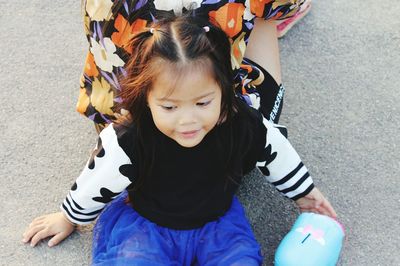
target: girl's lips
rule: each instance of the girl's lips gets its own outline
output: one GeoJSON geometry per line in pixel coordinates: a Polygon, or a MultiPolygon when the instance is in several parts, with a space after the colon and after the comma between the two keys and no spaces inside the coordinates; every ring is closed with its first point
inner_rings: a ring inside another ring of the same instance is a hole
{"type": "Polygon", "coordinates": [[[200,130],[191,130],[193,131],[189,131],[181,132],[181,135],[185,138],[191,138],[195,136],[199,131],[200,130]]]}

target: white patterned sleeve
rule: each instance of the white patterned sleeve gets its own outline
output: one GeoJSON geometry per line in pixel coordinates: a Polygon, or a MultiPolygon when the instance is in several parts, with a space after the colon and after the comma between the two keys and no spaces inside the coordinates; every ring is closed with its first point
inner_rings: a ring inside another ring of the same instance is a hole
{"type": "Polygon", "coordinates": [[[112,123],[100,133],[97,145],[84,169],[72,187],[60,208],[70,221],[77,224],[87,224],[96,219],[96,218],[107,203],[113,199],[129,186],[132,182],[130,173],[132,173],[132,163],[129,157],[119,145],[117,135],[112,123]]]}
{"type": "Polygon", "coordinates": [[[256,165],[261,171],[268,181],[274,185],[279,192],[291,199],[296,200],[308,194],[314,186],[313,181],[307,169],[302,162],[299,156],[287,139],[281,132],[278,125],[272,123],[264,118],[263,123],[267,130],[265,146],[264,150],[256,165]]]}

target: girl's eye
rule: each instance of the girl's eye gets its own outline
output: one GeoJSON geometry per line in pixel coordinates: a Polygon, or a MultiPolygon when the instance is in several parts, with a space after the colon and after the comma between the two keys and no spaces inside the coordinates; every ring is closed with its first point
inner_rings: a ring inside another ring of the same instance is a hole
{"type": "Polygon", "coordinates": [[[176,106],[165,106],[161,105],[161,107],[165,110],[170,111],[176,108],[174,107],[176,106]]]}
{"type": "Polygon", "coordinates": [[[199,102],[195,105],[202,106],[206,106],[210,104],[211,102],[212,101],[208,101],[204,102],[199,102]]]}

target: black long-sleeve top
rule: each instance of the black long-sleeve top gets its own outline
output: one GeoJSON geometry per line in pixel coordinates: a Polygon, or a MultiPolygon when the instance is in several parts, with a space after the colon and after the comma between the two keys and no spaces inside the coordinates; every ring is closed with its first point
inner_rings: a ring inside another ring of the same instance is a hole
{"type": "Polygon", "coordinates": [[[219,147],[224,146],[225,137],[230,129],[239,132],[245,118],[240,114],[236,114],[232,122],[232,127],[227,127],[224,123],[217,126],[207,134],[201,143],[191,149],[183,147],[156,129],[154,134],[157,144],[153,171],[136,190],[135,183],[138,173],[137,154],[134,148],[138,140],[134,126],[127,128],[111,124],[101,132],[98,144],[85,168],[72,187],[61,208],[71,221],[78,224],[84,224],[93,221],[105,206],[109,202],[124,190],[128,188],[130,202],[133,208],[144,217],[162,226],[177,229],[186,229],[197,228],[223,215],[230,206],[232,198],[238,187],[243,176],[256,166],[277,189],[287,197],[297,199],[309,193],[313,187],[313,182],[306,168],[301,161],[298,155],[278,128],[265,119],[260,118],[252,124],[254,136],[246,147],[239,145],[243,149],[235,152],[244,152],[241,161],[235,166],[242,175],[227,178],[224,166],[224,150],[219,147]]]}

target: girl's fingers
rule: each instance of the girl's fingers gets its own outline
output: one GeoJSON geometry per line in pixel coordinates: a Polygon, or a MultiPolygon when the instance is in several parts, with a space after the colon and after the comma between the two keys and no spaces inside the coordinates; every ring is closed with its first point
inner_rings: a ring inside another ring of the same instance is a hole
{"type": "Polygon", "coordinates": [[[49,215],[44,215],[39,217],[38,217],[33,220],[32,223],[38,222],[43,220],[49,215]]]}
{"type": "Polygon", "coordinates": [[[333,218],[336,218],[336,213],[330,203],[318,189],[316,189],[314,194],[315,198],[315,208],[318,210],[318,214],[319,213],[329,216],[333,218]]]}
{"type": "Polygon", "coordinates": [[[23,237],[23,242],[29,242],[30,239],[39,231],[40,231],[44,229],[44,226],[42,225],[37,225],[39,226],[34,226],[29,228],[29,229],[24,232],[23,237]]]}
{"type": "Polygon", "coordinates": [[[308,211],[317,213],[329,216],[333,218],[337,218],[337,215],[330,203],[317,188],[314,188],[310,193],[303,198],[298,201],[298,205],[303,212],[308,211]]]}
{"type": "Polygon", "coordinates": [[[335,211],[331,205],[326,199],[325,201],[321,206],[321,207],[326,214],[324,215],[327,215],[333,218],[337,218],[337,215],[335,211]]]}
{"type": "Polygon", "coordinates": [[[38,229],[38,227],[42,226],[42,222],[44,218],[44,216],[34,219],[30,224],[29,224],[27,229],[24,231],[23,236],[23,242],[28,242],[29,240],[32,236],[34,234],[39,230],[43,229],[41,228],[38,229]]]}
{"type": "Polygon", "coordinates": [[[32,231],[33,230],[36,232],[43,231],[41,230],[45,229],[46,226],[41,224],[39,225],[34,225],[36,226],[32,227],[32,231]]]}
{"type": "Polygon", "coordinates": [[[310,204],[309,205],[309,201],[308,199],[304,197],[304,198],[299,199],[296,201],[295,201],[298,207],[301,208],[308,208],[310,204]]]}
{"type": "Polygon", "coordinates": [[[33,220],[29,225],[29,227],[31,227],[38,224],[41,224],[46,217],[42,216],[40,217],[39,217],[33,220]]]}
{"type": "Polygon", "coordinates": [[[311,212],[319,214],[321,214],[334,218],[336,218],[336,213],[331,206],[331,210],[330,208],[324,205],[322,205],[318,207],[305,208],[301,208],[301,211],[304,212],[311,212]]]}
{"type": "Polygon", "coordinates": [[[68,234],[64,232],[62,232],[57,234],[48,242],[48,246],[51,247],[57,245],[68,236],[68,234]]]}
{"type": "Polygon", "coordinates": [[[31,242],[31,246],[34,247],[35,247],[38,242],[43,239],[47,237],[51,236],[51,235],[48,230],[45,229],[40,231],[32,237],[31,242]]]}
{"type": "Polygon", "coordinates": [[[321,213],[315,208],[301,208],[301,210],[300,208],[301,212],[308,212],[317,213],[321,213]]]}

